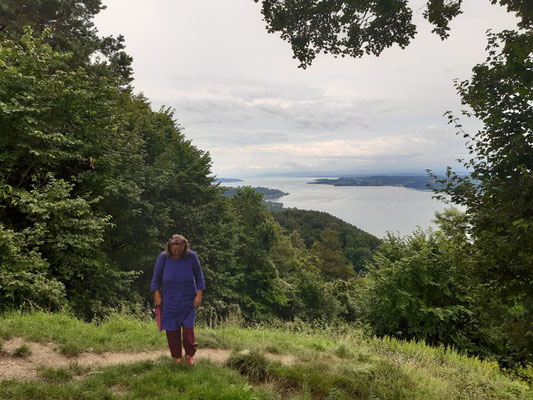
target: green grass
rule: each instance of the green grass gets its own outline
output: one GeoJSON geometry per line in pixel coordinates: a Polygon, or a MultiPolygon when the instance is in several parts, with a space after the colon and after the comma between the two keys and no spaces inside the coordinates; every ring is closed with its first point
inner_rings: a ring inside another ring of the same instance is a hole
{"type": "MultiPolygon", "coordinates": [[[[86,367],[73,364],[65,368],[40,370],[40,381],[24,382],[6,381],[0,382],[0,399],[65,399],[69,398],[92,399],[137,399],[146,398],[175,399],[282,399],[304,400],[327,399],[416,399],[424,400],[467,399],[533,399],[531,388],[523,382],[511,379],[499,370],[495,363],[484,362],[443,347],[431,348],[422,343],[364,337],[361,331],[328,327],[322,329],[296,330],[290,324],[286,327],[257,327],[245,329],[230,325],[214,329],[198,328],[196,334],[200,347],[224,348],[233,350],[230,360],[222,367],[200,360],[194,368],[174,365],[169,357],[147,362],[116,366],[88,371],[86,367]],[[296,361],[292,363],[283,363],[264,356],[267,352],[281,359],[285,355],[291,355],[296,361]]],[[[154,322],[116,315],[100,324],[83,323],[66,314],[35,313],[23,315],[7,314],[0,318],[0,336],[5,339],[16,336],[40,342],[54,342],[65,354],[75,354],[84,351],[130,351],[166,348],[165,334],[157,332],[154,322]]]]}
{"type": "Polygon", "coordinates": [[[139,320],[129,317],[115,315],[100,324],[86,323],[76,319],[66,313],[57,313],[53,314],[37,312],[24,314],[10,313],[3,316],[0,326],[0,337],[7,339],[15,336],[19,336],[35,342],[43,343],[54,342],[65,355],[75,355],[87,350],[98,352],[114,350],[119,351],[135,351],[164,348],[166,344],[165,334],[159,334],[152,322],[139,320]]]}
{"type": "Polygon", "coordinates": [[[13,351],[13,355],[17,357],[21,357],[22,358],[30,355],[31,354],[31,350],[29,346],[25,344],[22,345],[18,347],[13,351]]]}
{"type": "Polygon", "coordinates": [[[191,399],[233,400],[237,399],[250,400],[267,400],[272,398],[268,393],[252,387],[246,380],[233,370],[217,367],[206,361],[199,361],[196,367],[178,366],[168,357],[159,360],[142,362],[103,368],[77,380],[71,381],[76,374],[71,369],[47,369],[42,371],[40,381],[18,382],[14,380],[0,381],[0,399],[55,399],[59,400],[82,399],[191,399]]]}

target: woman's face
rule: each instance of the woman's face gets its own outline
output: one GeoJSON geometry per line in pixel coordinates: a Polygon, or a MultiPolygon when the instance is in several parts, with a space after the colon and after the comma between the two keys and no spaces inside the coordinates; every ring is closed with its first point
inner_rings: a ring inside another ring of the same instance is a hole
{"type": "Polygon", "coordinates": [[[185,244],[184,242],[180,242],[172,244],[170,249],[173,257],[180,257],[183,252],[185,244]]]}

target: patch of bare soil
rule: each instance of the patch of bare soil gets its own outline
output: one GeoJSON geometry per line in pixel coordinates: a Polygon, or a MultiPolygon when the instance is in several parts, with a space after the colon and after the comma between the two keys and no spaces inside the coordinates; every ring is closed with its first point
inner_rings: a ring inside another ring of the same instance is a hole
{"type": "MultiPolygon", "coordinates": [[[[58,351],[54,343],[43,344],[32,342],[19,338],[14,338],[4,342],[0,354],[0,380],[9,379],[18,379],[31,380],[39,377],[38,369],[42,367],[54,368],[65,367],[73,363],[83,366],[92,367],[97,367],[148,360],[153,360],[161,356],[170,355],[168,349],[137,352],[105,352],[101,353],[85,352],[77,356],[67,357],[58,351]],[[29,346],[30,351],[26,356],[18,357],[14,355],[15,350],[23,345],[29,346]]],[[[218,364],[222,364],[229,358],[230,350],[205,348],[199,349],[195,356],[196,360],[207,359],[218,364]]],[[[294,356],[286,355],[265,354],[270,359],[280,361],[285,364],[292,364],[295,360],[294,356]]]]}

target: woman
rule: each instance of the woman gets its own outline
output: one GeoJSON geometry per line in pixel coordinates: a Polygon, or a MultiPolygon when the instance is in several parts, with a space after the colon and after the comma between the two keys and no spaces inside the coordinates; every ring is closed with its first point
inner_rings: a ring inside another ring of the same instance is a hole
{"type": "Polygon", "coordinates": [[[194,356],[197,345],[194,341],[194,330],[195,310],[201,303],[203,290],[205,289],[205,283],[202,271],[197,256],[189,247],[189,243],[183,236],[175,234],[168,240],[165,251],[158,255],[151,284],[151,289],[154,293],[155,306],[162,308],[161,322],[162,328],[166,333],[168,343],[171,355],[179,365],[182,361],[182,345],[181,330],[183,327],[183,343],[187,365],[194,365],[194,356]]]}

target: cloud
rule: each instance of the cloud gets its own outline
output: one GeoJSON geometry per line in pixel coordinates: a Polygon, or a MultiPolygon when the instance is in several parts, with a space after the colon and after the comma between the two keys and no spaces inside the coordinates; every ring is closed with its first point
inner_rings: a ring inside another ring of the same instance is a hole
{"type": "Polygon", "coordinates": [[[453,164],[455,159],[466,156],[463,143],[448,130],[430,129],[423,127],[410,133],[365,139],[343,140],[320,140],[273,142],[263,144],[259,143],[246,145],[241,144],[214,146],[211,153],[216,165],[221,167],[220,171],[228,172],[232,171],[241,174],[252,166],[261,166],[264,172],[277,172],[290,170],[331,172],[348,171],[355,173],[362,173],[374,171],[390,172],[413,169],[423,172],[426,168],[441,169],[447,165],[453,164]],[[234,165],[233,171],[230,165],[234,165]]]}
{"type": "MultiPolygon", "coordinates": [[[[195,2],[158,1],[148,10],[142,0],[105,1],[108,8],[96,17],[96,25],[103,35],[125,34],[128,52],[134,57],[135,87],[150,98],[156,110],[162,105],[173,107],[187,138],[212,155],[214,172],[235,173],[279,171],[330,171],[419,169],[444,167],[466,153],[462,139],[456,136],[453,127],[445,125],[444,111],[451,110],[460,115],[461,104],[453,85],[453,78],[468,79],[473,65],[485,59],[486,29],[492,27],[497,31],[514,26],[517,20],[503,9],[480,0],[464,2],[464,13],[454,20],[450,38],[444,42],[431,32],[431,27],[418,11],[414,16],[420,24],[416,40],[405,50],[395,47],[388,49],[379,57],[364,57],[360,59],[334,59],[328,55],[319,55],[311,67],[305,70],[298,69],[287,43],[265,32],[259,5],[253,2],[222,2],[215,0],[195,2]],[[139,30],[138,26],[151,26],[149,30],[139,30]]],[[[479,121],[461,120],[463,128],[473,132],[479,128],[479,121]]]]}

